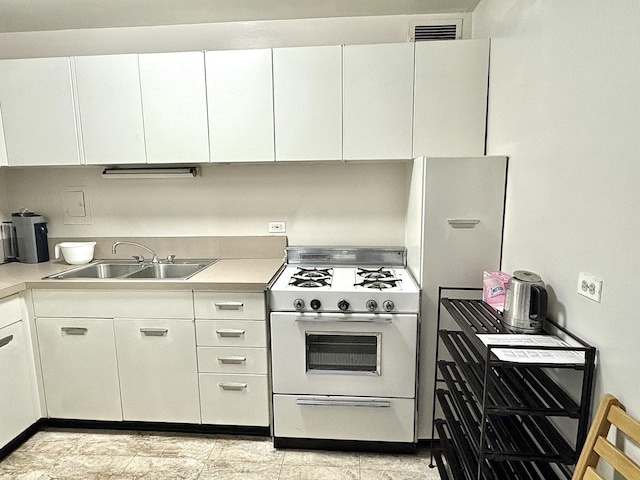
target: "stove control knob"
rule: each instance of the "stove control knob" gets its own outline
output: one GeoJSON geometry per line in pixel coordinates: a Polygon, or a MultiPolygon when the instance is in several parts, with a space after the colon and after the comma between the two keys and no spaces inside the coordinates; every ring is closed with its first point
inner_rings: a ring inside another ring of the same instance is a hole
{"type": "Polygon", "coordinates": [[[375,311],[377,307],[378,306],[376,301],[374,300],[369,300],[366,302],[366,306],[367,310],[371,311],[375,311]]]}
{"type": "Polygon", "coordinates": [[[394,303],[390,300],[387,300],[383,302],[383,309],[388,312],[392,311],[395,307],[394,303]]]}
{"type": "Polygon", "coordinates": [[[314,299],[310,301],[310,307],[314,310],[316,310],[320,309],[321,305],[321,304],[320,300],[314,299]]]}
{"type": "Polygon", "coordinates": [[[299,311],[303,309],[305,305],[305,302],[301,299],[295,299],[293,303],[294,308],[299,311]]]}
{"type": "Polygon", "coordinates": [[[340,299],[337,304],[338,308],[342,311],[345,311],[349,309],[350,305],[348,301],[344,299],[340,299]]]}

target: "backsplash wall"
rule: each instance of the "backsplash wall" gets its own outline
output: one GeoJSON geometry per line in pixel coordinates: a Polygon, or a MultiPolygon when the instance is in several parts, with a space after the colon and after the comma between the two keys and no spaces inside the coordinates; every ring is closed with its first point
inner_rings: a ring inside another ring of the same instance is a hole
{"type": "Polygon", "coordinates": [[[403,245],[408,176],[407,161],[373,163],[306,163],[203,165],[201,177],[193,179],[106,179],[101,177],[101,167],[59,167],[3,168],[0,174],[0,187],[4,174],[7,193],[6,213],[25,208],[46,215],[50,237],[133,236],[219,236],[268,235],[268,221],[286,221],[286,233],[290,244],[403,245]],[[63,188],[82,186],[88,191],[91,225],[64,225],[62,194],[63,188]]]}

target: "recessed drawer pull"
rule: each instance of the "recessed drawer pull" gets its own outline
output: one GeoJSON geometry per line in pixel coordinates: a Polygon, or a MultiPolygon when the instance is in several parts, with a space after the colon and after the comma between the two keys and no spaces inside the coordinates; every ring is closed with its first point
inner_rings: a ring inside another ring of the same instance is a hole
{"type": "Polygon", "coordinates": [[[10,335],[6,337],[1,339],[0,340],[0,348],[1,348],[9,344],[13,339],[14,338],[13,335],[10,335]]]}
{"type": "Polygon", "coordinates": [[[342,400],[320,399],[297,399],[295,404],[306,406],[328,406],[351,407],[362,407],[385,408],[391,407],[391,401],[375,400],[342,400]]]}
{"type": "Polygon", "coordinates": [[[214,302],[214,304],[217,309],[224,310],[239,310],[244,307],[244,302],[233,301],[229,301],[227,302],[214,302]]]}
{"type": "Polygon", "coordinates": [[[238,391],[245,389],[246,389],[248,384],[246,383],[224,382],[226,383],[219,383],[219,385],[223,390],[238,391]]]}
{"type": "Polygon", "coordinates": [[[217,357],[220,363],[225,364],[240,364],[244,362],[246,362],[246,357],[242,356],[226,356],[224,357],[217,357]]]}
{"type": "Polygon", "coordinates": [[[140,332],[145,336],[166,336],[168,332],[168,329],[156,328],[140,328],[140,332]]]}
{"type": "Polygon", "coordinates": [[[61,327],[61,331],[67,335],[84,335],[88,332],[88,328],[84,327],[61,327]]]}
{"type": "Polygon", "coordinates": [[[216,332],[219,336],[224,337],[239,337],[245,334],[245,330],[241,329],[218,329],[220,330],[216,330],[216,332]]]}

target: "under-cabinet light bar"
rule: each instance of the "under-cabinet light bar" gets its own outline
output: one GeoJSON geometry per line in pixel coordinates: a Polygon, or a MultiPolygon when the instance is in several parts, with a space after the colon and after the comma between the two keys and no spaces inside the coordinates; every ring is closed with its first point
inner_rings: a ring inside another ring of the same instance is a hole
{"type": "Polygon", "coordinates": [[[126,178],[134,178],[138,179],[149,178],[193,178],[200,175],[200,169],[197,167],[163,167],[158,168],[105,168],[102,172],[102,178],[117,178],[121,179],[126,178]]]}

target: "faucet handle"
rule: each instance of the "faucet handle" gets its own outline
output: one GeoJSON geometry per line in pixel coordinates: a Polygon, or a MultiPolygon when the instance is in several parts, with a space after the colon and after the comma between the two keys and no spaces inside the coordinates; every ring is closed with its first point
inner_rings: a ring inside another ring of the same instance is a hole
{"type": "Polygon", "coordinates": [[[168,255],[167,258],[167,262],[169,263],[173,263],[175,259],[176,255],[168,255]]]}
{"type": "Polygon", "coordinates": [[[141,255],[134,255],[131,257],[140,263],[143,263],[144,261],[144,257],[141,255]]]}

